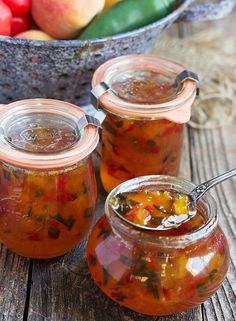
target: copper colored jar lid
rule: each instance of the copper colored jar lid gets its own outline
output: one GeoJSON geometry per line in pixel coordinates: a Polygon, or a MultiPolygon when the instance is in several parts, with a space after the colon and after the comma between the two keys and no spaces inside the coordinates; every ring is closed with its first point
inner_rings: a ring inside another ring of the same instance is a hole
{"type": "Polygon", "coordinates": [[[103,64],[96,70],[92,82],[93,92],[96,96],[96,90],[100,84],[105,84],[107,91],[99,95],[98,104],[105,110],[121,116],[132,118],[147,118],[151,119],[164,118],[181,123],[188,121],[191,115],[191,106],[196,96],[198,83],[198,79],[188,77],[191,72],[186,71],[185,67],[167,59],[152,55],[130,55],[118,57],[103,64]],[[179,75],[186,73],[187,77],[179,80],[179,75]]]}
{"type": "Polygon", "coordinates": [[[73,165],[90,155],[97,146],[99,139],[98,129],[92,124],[87,124],[81,127],[81,120],[86,119],[87,115],[85,111],[78,107],[69,103],[51,99],[29,99],[15,102],[4,106],[0,106],[0,160],[21,167],[39,169],[60,168],[73,165]]]}

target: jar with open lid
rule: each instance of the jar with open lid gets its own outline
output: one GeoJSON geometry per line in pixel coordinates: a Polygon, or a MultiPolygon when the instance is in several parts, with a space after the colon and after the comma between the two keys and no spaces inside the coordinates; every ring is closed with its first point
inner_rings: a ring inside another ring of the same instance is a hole
{"type": "Polygon", "coordinates": [[[81,122],[86,124],[87,115],[83,110],[69,103],[48,99],[32,99],[19,101],[1,107],[0,112],[0,180],[1,184],[0,195],[0,240],[11,250],[20,255],[32,258],[49,258],[59,256],[69,251],[79,242],[83,239],[92,223],[97,193],[93,164],[91,156],[99,141],[98,129],[93,125],[81,126],[81,122]]]}
{"type": "Polygon", "coordinates": [[[158,174],[177,175],[179,169],[184,125],[191,117],[191,106],[195,98],[198,84],[196,75],[188,71],[182,66],[174,62],[157,56],[147,55],[131,55],[115,58],[105,63],[96,70],[92,82],[92,101],[95,106],[105,111],[106,117],[103,123],[102,144],[102,154],[100,168],[100,175],[105,190],[109,192],[116,186],[125,180],[144,175],[158,174]]]}
{"type": "Polygon", "coordinates": [[[153,223],[155,219],[159,219],[157,212],[167,208],[166,203],[171,191],[176,199],[176,205],[180,206],[181,199],[178,195],[186,194],[196,186],[188,181],[168,176],[152,176],[140,177],[124,182],[110,192],[106,200],[105,207],[105,213],[95,225],[89,237],[87,245],[87,257],[89,269],[96,284],[107,296],[119,304],[130,309],[143,314],[160,316],[173,314],[193,308],[208,299],[219,287],[223,281],[227,272],[229,264],[229,250],[227,241],[224,234],[218,224],[218,215],[215,201],[209,194],[204,196],[197,204],[197,214],[186,222],[177,227],[165,230],[148,230],[139,225],[142,220],[147,224],[147,220],[153,223]]]}

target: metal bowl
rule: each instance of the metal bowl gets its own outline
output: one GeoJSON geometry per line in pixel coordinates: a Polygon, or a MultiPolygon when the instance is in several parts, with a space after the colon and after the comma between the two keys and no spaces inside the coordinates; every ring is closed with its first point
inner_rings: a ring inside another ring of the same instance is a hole
{"type": "MultiPolygon", "coordinates": [[[[89,101],[90,84],[93,72],[99,65],[111,58],[127,54],[140,54],[145,52],[151,47],[163,30],[169,26],[180,17],[189,6],[193,0],[181,0],[175,10],[163,19],[137,30],[112,37],[89,41],[71,40],[39,41],[20,39],[0,36],[0,103],[8,103],[16,100],[30,98],[43,97],[52,98],[69,101],[79,105],[87,104],[89,101]]],[[[232,1],[236,0],[223,0],[223,2],[232,1]]],[[[188,14],[183,19],[188,20],[188,14]]]]}

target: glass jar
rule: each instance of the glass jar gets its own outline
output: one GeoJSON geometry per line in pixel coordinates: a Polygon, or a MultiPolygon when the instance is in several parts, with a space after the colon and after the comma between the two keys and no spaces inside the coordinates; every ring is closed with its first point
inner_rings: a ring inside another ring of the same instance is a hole
{"type": "Polygon", "coordinates": [[[193,230],[189,229],[188,233],[181,232],[175,235],[161,231],[154,232],[135,227],[122,219],[114,212],[109,204],[111,198],[118,194],[128,192],[144,190],[174,190],[178,192],[187,193],[195,187],[192,183],[169,176],[153,176],[141,177],[127,181],[116,188],[108,195],[105,206],[105,215],[97,222],[90,235],[87,246],[87,257],[90,271],[95,282],[106,295],[118,303],[139,313],[158,316],[172,314],[193,308],[209,298],[219,287],[224,279],[229,265],[229,251],[226,239],[219,225],[215,201],[209,194],[198,201],[197,209],[205,220],[200,227],[193,230]]]}
{"type": "Polygon", "coordinates": [[[76,106],[65,102],[47,99],[34,99],[19,101],[0,108],[0,180],[1,184],[0,195],[0,239],[9,249],[18,254],[32,258],[49,258],[59,256],[69,251],[79,242],[83,239],[92,223],[97,194],[95,178],[91,154],[96,147],[99,139],[98,130],[93,126],[87,126],[83,129],[78,129],[78,120],[85,116],[85,112],[76,106]]]}
{"type": "Polygon", "coordinates": [[[102,156],[100,166],[100,172],[101,180],[106,191],[110,192],[113,188],[125,180],[144,175],[158,174],[177,175],[179,170],[184,124],[190,119],[191,107],[196,95],[196,82],[192,79],[186,79],[178,84],[175,80],[179,74],[184,71],[184,67],[166,59],[160,57],[148,55],[131,55],[116,58],[109,61],[99,67],[94,74],[92,82],[93,89],[91,93],[99,93],[99,85],[105,83],[108,89],[104,94],[98,94],[98,106],[106,112],[106,117],[103,123],[102,144],[102,156]]]}

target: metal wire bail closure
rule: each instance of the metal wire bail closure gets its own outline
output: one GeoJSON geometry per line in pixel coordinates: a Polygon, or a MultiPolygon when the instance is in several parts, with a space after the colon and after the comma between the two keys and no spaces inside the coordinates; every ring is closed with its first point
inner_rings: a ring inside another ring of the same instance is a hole
{"type": "Polygon", "coordinates": [[[111,89],[108,84],[104,83],[106,82],[102,82],[97,85],[91,90],[91,104],[98,110],[100,109],[99,102],[99,98],[105,93],[111,90],[111,89]]]}
{"type": "Polygon", "coordinates": [[[100,141],[101,139],[102,130],[102,126],[101,124],[104,118],[105,118],[105,114],[102,112],[103,113],[98,112],[100,113],[96,113],[96,117],[97,115],[100,119],[97,118],[93,116],[89,115],[85,115],[80,118],[77,123],[77,129],[80,133],[86,126],[91,125],[92,125],[98,128],[98,130],[100,141]]]}
{"type": "Polygon", "coordinates": [[[200,89],[200,82],[197,74],[191,71],[188,70],[184,70],[178,74],[173,85],[174,88],[176,88],[182,83],[186,80],[188,79],[194,81],[196,83],[197,95],[199,95],[200,89]]]}

